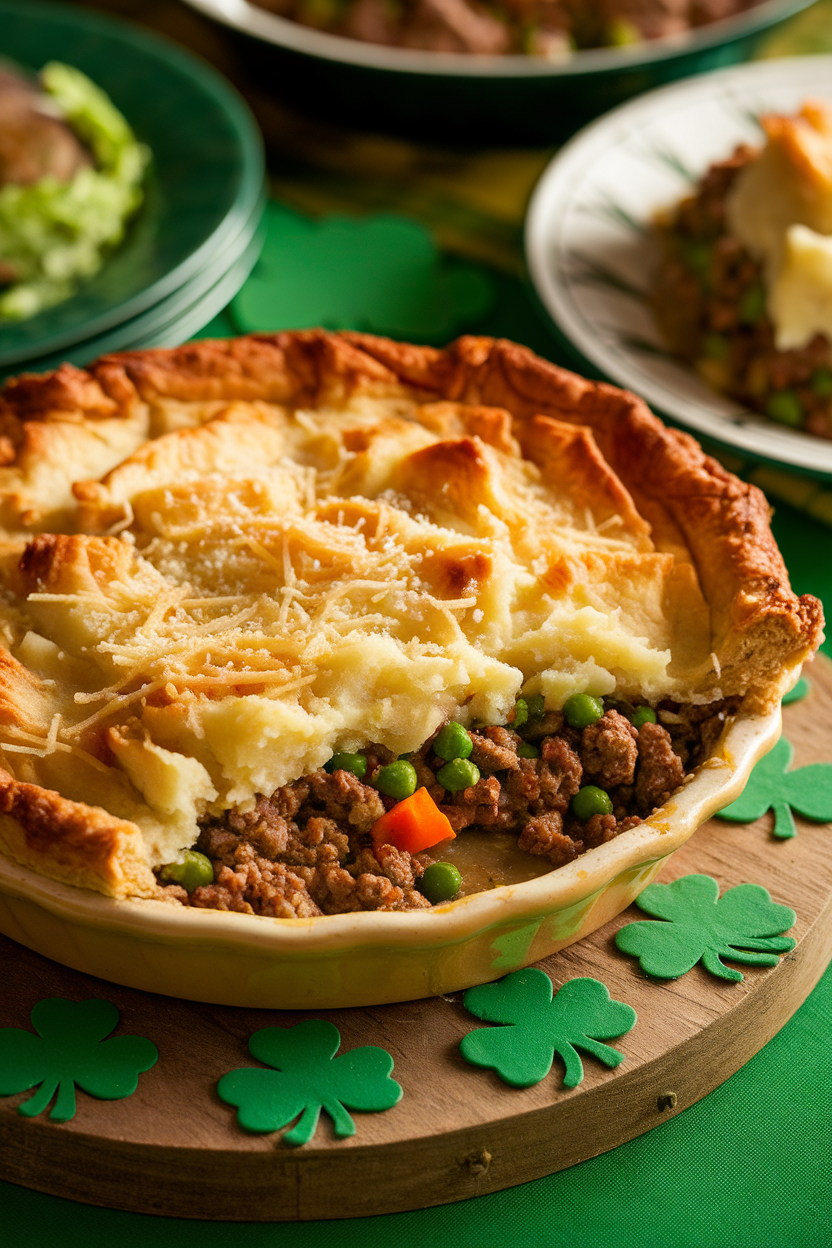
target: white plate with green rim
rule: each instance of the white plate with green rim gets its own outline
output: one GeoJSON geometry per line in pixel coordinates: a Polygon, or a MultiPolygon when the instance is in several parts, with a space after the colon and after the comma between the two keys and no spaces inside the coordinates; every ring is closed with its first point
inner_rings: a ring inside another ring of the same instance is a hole
{"type": "Polygon", "coordinates": [[[778,425],[709,389],[694,370],[668,353],[647,302],[647,291],[660,249],[649,228],[657,211],[683,198],[713,161],[727,157],[739,143],[759,143],[762,134],[756,118],[767,112],[794,112],[808,98],[832,98],[832,56],[788,58],[730,68],[654,91],[609,113],[577,135],[547,167],[532,197],[526,221],[526,256],[532,282],[547,312],[582,360],[620,386],[633,390],[664,416],[741,453],[814,473],[832,474],[832,442],[778,425]]]}

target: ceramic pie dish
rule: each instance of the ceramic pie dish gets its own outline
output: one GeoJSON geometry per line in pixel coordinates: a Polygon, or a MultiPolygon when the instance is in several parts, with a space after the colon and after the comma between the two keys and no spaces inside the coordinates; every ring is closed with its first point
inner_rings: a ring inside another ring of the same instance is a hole
{"type": "Polygon", "coordinates": [[[821,605],[791,592],[760,492],[729,475],[685,435],[665,429],[635,396],[566,373],[510,343],[465,338],[442,352],[359,335],[307,331],[108,356],[89,367],[11,381],[0,398],[7,450],[0,485],[5,536],[0,547],[4,649],[0,658],[0,929],[43,953],[101,977],[176,996],[247,1006],[319,1008],[397,1001],[467,987],[529,963],[589,933],[627,905],[703,820],[737,797],[753,763],[778,737],[780,699],[821,639],[821,605]],[[432,906],[418,884],[434,844],[440,860],[465,842],[477,853],[499,831],[516,837],[512,869],[432,906]],[[419,841],[400,822],[410,797],[397,787],[410,775],[423,820],[445,822],[442,834],[419,841]],[[197,859],[208,876],[186,880],[197,859]],[[466,748],[447,753],[444,732],[466,748]]]}
{"type": "Polygon", "coordinates": [[[177,911],[162,902],[119,900],[51,881],[0,856],[0,931],[53,960],[109,981],[170,996],[234,1006],[280,1009],[324,1009],[381,1004],[449,993],[496,978],[537,961],[585,937],[625,909],[654,878],[665,861],[708,818],[739,795],[756,760],[776,743],[780,732],[780,710],[734,723],[716,754],[689,785],[655,817],[571,863],[537,879],[484,892],[427,911],[333,915],[306,919],[280,919],[188,909],[177,911]]]}

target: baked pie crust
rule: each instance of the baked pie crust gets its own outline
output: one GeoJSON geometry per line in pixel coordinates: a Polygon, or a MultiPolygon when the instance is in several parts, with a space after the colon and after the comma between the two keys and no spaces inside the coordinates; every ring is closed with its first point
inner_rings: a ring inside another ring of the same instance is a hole
{"type": "Polygon", "coordinates": [[[374,740],[399,753],[415,749],[447,718],[502,723],[520,693],[543,693],[555,708],[574,690],[654,701],[669,697],[698,704],[739,697],[747,715],[769,712],[821,641],[822,613],[817,599],[792,593],[761,492],[728,473],[686,434],[665,428],[634,395],[575,376],[508,342],[467,336],[442,351],[361,335],[311,331],[241,338],[108,356],[82,371],[66,364],[50,375],[11,380],[0,395],[0,579],[2,583],[0,671],[0,853],[41,875],[117,897],[159,896],[154,869],[194,843],[200,819],[240,807],[323,765],[333,752],[374,740]]]}

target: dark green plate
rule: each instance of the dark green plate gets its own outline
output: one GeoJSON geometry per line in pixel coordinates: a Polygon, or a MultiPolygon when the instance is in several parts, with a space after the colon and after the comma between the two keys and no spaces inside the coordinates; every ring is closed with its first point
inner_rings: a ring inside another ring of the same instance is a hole
{"type": "Polygon", "coordinates": [[[262,250],[266,227],[263,211],[265,193],[241,231],[214,259],[174,292],[146,311],[99,334],[42,356],[32,357],[22,365],[0,365],[0,382],[21,372],[46,372],[66,362],[82,366],[104,354],[153,346],[173,346],[187,340],[230,302],[248,277],[262,250]],[[220,292],[225,292],[223,304],[216,303],[220,292]]]}
{"type": "Polygon", "coordinates": [[[0,364],[7,366],[51,353],[97,335],[151,308],[194,277],[244,227],[258,204],[264,181],[264,158],[260,133],[244,102],[217,73],[181,49],[130,25],[85,10],[21,0],[0,0],[0,51],[31,70],[53,58],[79,67],[105,90],[152,152],[145,203],[129,229],[128,237],[100,271],[70,299],[24,322],[0,325],[0,364]]]}
{"type": "Polygon", "coordinates": [[[745,11],[687,32],[627,47],[582,50],[558,63],[519,54],[495,57],[422,51],[364,43],[300,25],[243,0],[184,0],[191,6],[240,35],[248,73],[259,73],[265,88],[299,110],[340,124],[394,133],[434,143],[486,146],[560,143],[595,117],[635,95],[668,82],[747,59],[765,33],[810,4],[813,0],[763,0],[745,11]]]}
{"type": "MultiPolygon", "coordinates": [[[[165,318],[160,318],[150,326],[142,316],[124,326],[119,326],[99,336],[72,345],[67,349],[28,361],[25,367],[27,373],[48,372],[66,361],[82,368],[102,355],[120,351],[176,346],[194,336],[226,307],[248,277],[260,254],[265,228],[261,222],[241,253],[208,289],[199,291],[187,305],[178,307],[165,318]]],[[[0,367],[0,386],[6,377],[13,375],[18,370],[0,367]]]]}

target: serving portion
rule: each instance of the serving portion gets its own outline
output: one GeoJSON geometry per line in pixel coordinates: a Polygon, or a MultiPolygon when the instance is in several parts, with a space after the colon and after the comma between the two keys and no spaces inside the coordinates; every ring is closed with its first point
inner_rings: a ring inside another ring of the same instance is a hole
{"type": "Polygon", "coordinates": [[[760,119],[767,141],[761,146],[740,145],[729,158],[711,166],[688,199],[661,214],[657,225],[663,241],[663,256],[655,281],[653,300],[660,329],[675,354],[694,364],[708,383],[782,424],[826,438],[832,437],[832,104],[809,100],[795,116],[768,115],[760,119]]]}
{"type": "MultiPolygon", "coordinates": [[[[508,343],[466,338],[443,352],[361,336],[309,333],[266,336],[106,357],[90,368],[11,381],[0,399],[10,453],[0,479],[3,521],[2,816],[0,848],[10,861],[51,880],[129,900],[140,923],[161,909],[219,922],[224,909],[243,924],[391,920],[393,910],[430,923],[432,903],[515,891],[525,907],[551,875],[577,867],[571,885],[594,878],[589,859],[621,841],[617,870],[657,862],[670,811],[713,768],[697,818],[728,802],[775,723],[780,697],[821,636],[820,604],[791,594],[761,494],[719,469],[687,436],[666,430],[634,396],[581,380],[508,343]],[[726,725],[762,723],[757,745],[726,753],[726,725]]],[[[682,818],[675,833],[688,835],[696,820],[682,818]]]]}
{"type": "Polygon", "coordinates": [[[527,221],[527,257],[535,288],[560,329],[582,357],[614,381],[637,390],[655,409],[732,449],[816,473],[832,473],[826,382],[825,273],[828,125],[826,107],[811,103],[829,94],[830,56],[773,60],[726,70],[655,91],[613,112],[580,135],[556,157],[537,186],[527,221]]]}

